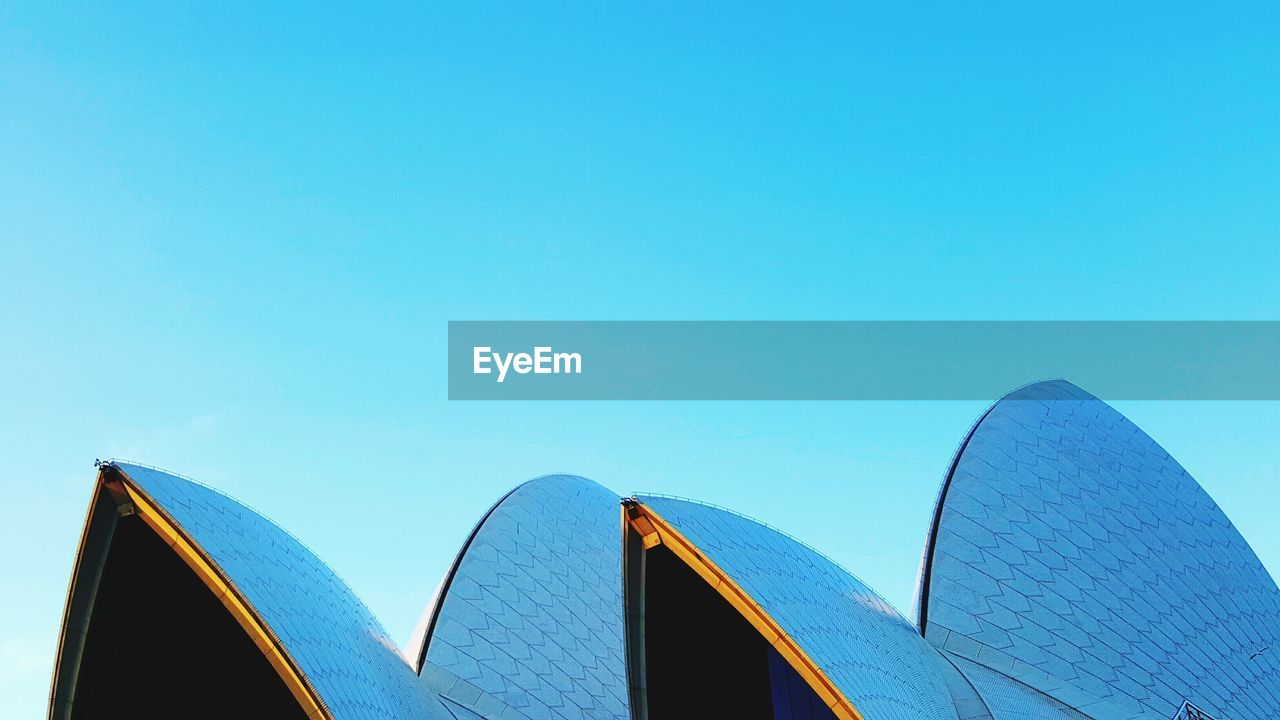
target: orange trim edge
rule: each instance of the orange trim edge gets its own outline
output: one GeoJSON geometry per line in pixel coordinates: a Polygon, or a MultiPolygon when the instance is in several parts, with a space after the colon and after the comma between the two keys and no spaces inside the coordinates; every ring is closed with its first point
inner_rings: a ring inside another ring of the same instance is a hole
{"type": "Polygon", "coordinates": [[[859,712],[822,670],[767,612],[745,591],[691,542],[652,509],[637,501],[634,506],[639,513],[631,519],[631,525],[643,538],[646,549],[662,543],[710,585],[762,635],[766,640],[798,673],[840,720],[864,720],[859,712]]]}
{"type": "Polygon", "coordinates": [[[332,720],[332,716],[326,709],[315,690],[259,615],[222,572],[206,555],[193,540],[126,475],[121,472],[125,492],[139,515],[150,528],[159,535],[192,570],[230,613],[274,668],[308,718],[315,720],[332,720]]]}

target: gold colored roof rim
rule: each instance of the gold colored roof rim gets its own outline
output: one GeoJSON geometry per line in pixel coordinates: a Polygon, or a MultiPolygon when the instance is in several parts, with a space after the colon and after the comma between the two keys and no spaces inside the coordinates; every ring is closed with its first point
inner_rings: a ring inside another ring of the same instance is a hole
{"type": "Polygon", "coordinates": [[[821,668],[780,625],[737,583],[660,515],[639,499],[627,501],[637,511],[629,520],[631,527],[640,536],[645,550],[663,544],[683,562],[691,568],[753,626],[814,691],[826,706],[841,720],[863,720],[862,715],[821,668]]]}
{"type": "MultiPolygon", "coordinates": [[[[279,676],[308,718],[315,720],[334,720],[317,692],[269,626],[217,564],[146,491],[142,488],[119,466],[105,463],[98,474],[98,492],[109,492],[117,502],[132,505],[133,510],[177,555],[215,596],[246,633],[279,676]]],[[[92,505],[85,529],[92,520],[92,505]]]]}

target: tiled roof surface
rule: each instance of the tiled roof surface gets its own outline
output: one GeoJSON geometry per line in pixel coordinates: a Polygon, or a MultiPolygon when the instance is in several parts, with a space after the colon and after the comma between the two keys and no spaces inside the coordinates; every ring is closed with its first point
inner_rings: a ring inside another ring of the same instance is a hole
{"type": "MultiPolygon", "coordinates": [[[[639,496],[638,500],[672,526],[763,608],[868,720],[1159,720],[1180,719],[1271,720],[1280,714],[1280,590],[1235,528],[1199,485],[1163,449],[1112,408],[1066,381],[1051,381],[1022,388],[993,406],[971,432],[947,475],[921,577],[920,613],[924,636],[873,590],[821,554],[766,525],[713,506],[662,496],[639,496]]],[[[203,549],[264,620],[337,720],[622,720],[630,716],[625,662],[621,515],[618,496],[590,480],[557,474],[530,481],[503,498],[475,530],[434,607],[420,678],[375,618],[336,575],[293,537],[241,504],[201,485],[140,465],[116,465],[203,549]]]]}
{"type": "Polygon", "coordinates": [[[961,671],[982,698],[993,720],[1089,720],[1085,716],[1062,703],[1011,678],[981,665],[957,656],[949,656],[951,660],[961,671]]]}
{"type": "Polygon", "coordinates": [[[1280,592],[1252,550],[1209,496],[1159,445],[1113,408],[1066,381],[1051,381],[1022,388],[995,405],[974,430],[954,465],[940,516],[923,607],[926,636],[934,644],[1013,677],[1095,717],[1170,719],[1186,698],[1219,719],[1271,720],[1280,716],[1280,652],[1262,650],[1280,647],[1280,592]]]}
{"type": "Polygon", "coordinates": [[[397,649],[390,636],[353,592],[333,571],[293,537],[252,510],[205,486],[144,466],[116,463],[218,566],[262,618],[306,676],[335,720],[443,720],[451,717],[433,694],[429,693],[397,649]]]}
{"type": "Polygon", "coordinates": [[[588,479],[557,474],[535,479],[516,489],[496,506],[473,536],[442,599],[434,631],[429,639],[423,677],[446,697],[488,717],[526,717],[535,720],[599,720],[630,717],[624,653],[621,563],[621,513],[618,496],[588,479]]]}
{"type": "Polygon", "coordinates": [[[825,557],[792,538],[748,518],[708,505],[666,497],[641,495],[637,498],[680,532],[745,591],[789,634],[867,720],[957,720],[958,716],[935,650],[924,641],[913,625],[866,585],[825,557]]]}

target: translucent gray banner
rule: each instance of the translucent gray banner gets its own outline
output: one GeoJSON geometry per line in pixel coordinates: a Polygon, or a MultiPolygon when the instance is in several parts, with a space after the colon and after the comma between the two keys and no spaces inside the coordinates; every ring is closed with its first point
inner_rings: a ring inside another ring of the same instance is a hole
{"type": "Polygon", "coordinates": [[[1020,385],[1047,378],[1065,378],[1107,400],[1280,400],[1280,322],[1270,321],[620,321],[454,321],[449,323],[448,391],[450,400],[992,400],[1020,385]]]}

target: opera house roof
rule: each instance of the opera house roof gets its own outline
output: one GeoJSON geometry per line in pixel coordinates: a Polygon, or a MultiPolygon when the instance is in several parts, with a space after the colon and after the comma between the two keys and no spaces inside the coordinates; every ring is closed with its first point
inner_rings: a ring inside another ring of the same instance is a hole
{"type": "Polygon", "coordinates": [[[1107,404],[1065,381],[1047,381],[1018,389],[992,406],[970,430],[945,472],[919,570],[917,607],[910,619],[826,555],[777,529],[714,505],[646,493],[623,496],[585,478],[558,474],[527,481],[498,500],[467,536],[408,647],[402,650],[351,589],[299,541],[255,511],[201,484],[141,465],[114,461],[100,466],[66,604],[49,707],[50,718],[176,717],[285,717],[342,720],[530,720],[736,718],[819,720],[1267,720],[1280,717],[1280,590],[1242,536],[1194,479],[1153,440],[1107,404]]]}

